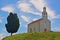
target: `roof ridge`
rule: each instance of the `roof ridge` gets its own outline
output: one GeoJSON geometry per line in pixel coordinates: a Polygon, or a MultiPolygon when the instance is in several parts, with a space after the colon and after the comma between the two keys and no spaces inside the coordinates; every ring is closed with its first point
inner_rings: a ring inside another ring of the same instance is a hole
{"type": "Polygon", "coordinates": [[[42,18],[35,21],[30,22],[32,23],[28,23],[30,24],[43,20],[42,18]]]}

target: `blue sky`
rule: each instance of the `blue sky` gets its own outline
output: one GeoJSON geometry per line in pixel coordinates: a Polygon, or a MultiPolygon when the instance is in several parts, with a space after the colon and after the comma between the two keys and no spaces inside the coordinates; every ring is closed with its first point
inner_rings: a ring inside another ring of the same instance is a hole
{"type": "Polygon", "coordinates": [[[23,33],[27,32],[27,25],[31,22],[41,18],[42,16],[41,17],[42,13],[42,10],[44,6],[47,8],[48,18],[51,22],[51,30],[54,31],[59,31],[60,33],[60,10],[59,12],[60,8],[60,0],[0,0],[0,38],[1,38],[5,36],[10,35],[6,30],[5,25],[7,22],[7,17],[9,14],[9,12],[17,13],[18,16],[21,24],[20,23],[20,27],[17,33],[18,34],[19,33],[23,33]]]}

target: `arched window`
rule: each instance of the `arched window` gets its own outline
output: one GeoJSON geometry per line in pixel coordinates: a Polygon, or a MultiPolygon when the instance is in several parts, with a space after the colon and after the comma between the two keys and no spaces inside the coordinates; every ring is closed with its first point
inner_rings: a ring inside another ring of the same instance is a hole
{"type": "Polygon", "coordinates": [[[30,32],[32,32],[32,28],[30,28],[30,32]]]}

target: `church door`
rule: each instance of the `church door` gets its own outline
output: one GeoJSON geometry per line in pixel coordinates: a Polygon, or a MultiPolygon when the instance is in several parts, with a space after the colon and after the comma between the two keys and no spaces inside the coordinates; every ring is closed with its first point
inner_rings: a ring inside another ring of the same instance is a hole
{"type": "Polygon", "coordinates": [[[44,31],[45,32],[48,30],[45,28],[44,31]]]}

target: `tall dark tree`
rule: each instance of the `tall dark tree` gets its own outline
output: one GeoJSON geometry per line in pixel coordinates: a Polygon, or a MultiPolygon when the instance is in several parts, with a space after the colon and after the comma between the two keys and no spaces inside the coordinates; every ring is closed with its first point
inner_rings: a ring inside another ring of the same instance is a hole
{"type": "Polygon", "coordinates": [[[19,28],[20,23],[19,25],[19,19],[17,15],[17,14],[14,13],[13,15],[12,11],[7,18],[7,24],[5,24],[6,29],[9,34],[10,32],[12,37],[12,34],[17,32],[19,28]]]}

